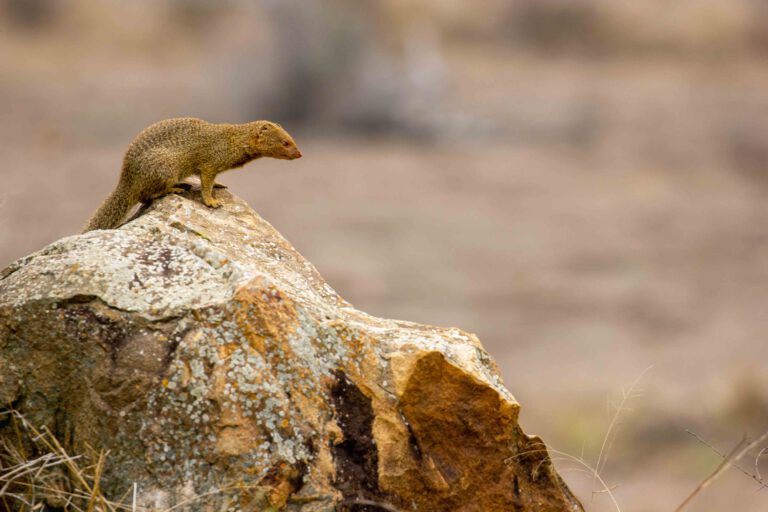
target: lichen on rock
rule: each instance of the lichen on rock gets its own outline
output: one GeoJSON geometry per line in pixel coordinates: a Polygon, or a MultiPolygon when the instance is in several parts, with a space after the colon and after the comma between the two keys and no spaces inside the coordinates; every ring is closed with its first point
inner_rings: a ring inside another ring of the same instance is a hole
{"type": "MultiPolygon", "coordinates": [[[[32,422],[46,426],[75,453],[88,447],[110,451],[101,482],[105,493],[117,499],[135,485],[138,505],[152,511],[187,504],[191,510],[376,510],[376,502],[390,510],[447,511],[579,511],[581,507],[557,474],[540,439],[525,435],[517,423],[519,405],[500,380],[498,370],[475,336],[458,330],[376,318],[355,309],[328,286],[315,269],[272,227],[242,201],[220,190],[224,206],[218,210],[206,209],[194,191],[165,197],[117,230],[96,231],[65,238],[7,267],[0,275],[0,409],[13,407],[32,422]]],[[[11,436],[11,424],[0,416],[0,436],[11,436]]]]}

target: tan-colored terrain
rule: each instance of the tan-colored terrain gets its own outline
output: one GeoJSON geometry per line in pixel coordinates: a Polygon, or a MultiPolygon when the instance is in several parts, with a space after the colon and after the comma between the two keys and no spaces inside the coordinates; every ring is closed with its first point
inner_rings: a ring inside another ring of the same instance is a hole
{"type": "MultiPolygon", "coordinates": [[[[764,54],[660,53],[620,57],[556,56],[476,40],[444,44],[448,128],[433,141],[400,135],[376,138],[283,123],[295,135],[305,157],[289,166],[261,160],[222,179],[291,241],[345,299],[375,315],[459,327],[477,333],[502,367],[506,384],[523,406],[522,426],[559,449],[594,463],[618,397],[649,366],[612,443],[603,474],[625,512],[672,510],[718,462],[718,457],[684,431],[689,428],[726,452],[746,433],[755,436],[768,426],[768,377],[765,336],[768,329],[768,73],[764,54]]],[[[216,121],[240,122],[258,116],[259,104],[243,104],[237,85],[242,69],[258,68],[258,55],[226,53],[235,42],[259,47],[244,21],[230,21],[204,36],[179,37],[160,50],[152,18],[137,36],[123,20],[102,27],[73,16],[76,33],[67,25],[38,34],[0,34],[0,266],[77,230],[116,182],[125,146],[142,127],[167,116],[192,115],[216,121]]],[[[697,511],[764,510],[767,498],[749,478],[733,470],[709,488],[690,506],[697,511]]],[[[558,467],[590,511],[615,510],[603,494],[590,503],[591,480],[563,461],[558,467]]]]}

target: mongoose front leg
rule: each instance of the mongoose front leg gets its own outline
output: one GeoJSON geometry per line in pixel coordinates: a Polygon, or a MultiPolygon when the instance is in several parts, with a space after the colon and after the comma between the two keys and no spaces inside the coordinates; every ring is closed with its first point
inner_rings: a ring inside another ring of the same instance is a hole
{"type": "Polygon", "coordinates": [[[213,189],[216,173],[211,168],[203,168],[200,172],[202,198],[205,205],[212,208],[218,208],[221,206],[220,202],[213,197],[213,189]]]}

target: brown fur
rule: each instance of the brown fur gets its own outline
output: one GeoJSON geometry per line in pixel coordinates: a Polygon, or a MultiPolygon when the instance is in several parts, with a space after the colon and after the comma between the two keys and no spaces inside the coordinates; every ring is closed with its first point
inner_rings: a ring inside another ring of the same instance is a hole
{"type": "Polygon", "coordinates": [[[98,229],[111,229],[119,226],[131,207],[140,202],[146,202],[164,195],[181,191],[177,185],[189,176],[196,175],[200,177],[203,201],[208,207],[216,208],[221,205],[213,196],[213,189],[216,176],[221,172],[244,165],[257,158],[268,157],[288,160],[300,158],[301,154],[292,138],[280,125],[267,121],[259,121],[243,124],[213,124],[196,118],[176,118],[158,122],[143,130],[133,141],[126,152],[118,185],[94,214],[82,232],[98,229]]]}

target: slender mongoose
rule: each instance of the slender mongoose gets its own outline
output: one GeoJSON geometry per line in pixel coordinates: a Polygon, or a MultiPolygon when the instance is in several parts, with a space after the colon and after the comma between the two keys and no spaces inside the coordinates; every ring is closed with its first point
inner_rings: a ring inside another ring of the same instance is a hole
{"type": "Polygon", "coordinates": [[[93,215],[83,232],[99,229],[116,228],[135,204],[150,201],[168,194],[183,192],[178,184],[189,176],[196,175],[200,177],[202,197],[205,205],[217,209],[221,204],[212,196],[216,176],[221,172],[242,166],[255,159],[263,157],[292,160],[301,157],[301,153],[290,135],[278,124],[267,121],[258,121],[242,124],[215,124],[193,118],[176,118],[161,121],[146,127],[131,143],[125,155],[118,185],[93,215]]]}

